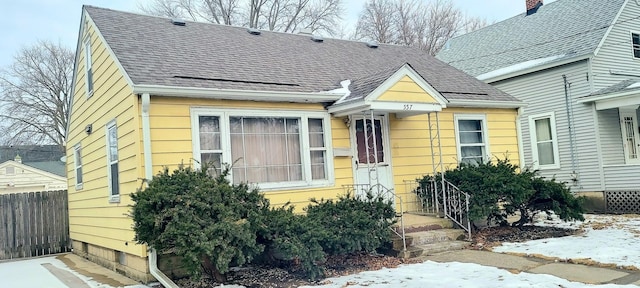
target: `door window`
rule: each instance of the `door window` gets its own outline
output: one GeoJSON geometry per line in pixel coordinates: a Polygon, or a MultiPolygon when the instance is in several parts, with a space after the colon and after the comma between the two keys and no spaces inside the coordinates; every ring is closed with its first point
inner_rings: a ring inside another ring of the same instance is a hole
{"type": "Polygon", "coordinates": [[[358,160],[358,164],[365,165],[367,164],[384,163],[385,159],[383,143],[382,123],[381,119],[375,119],[372,126],[372,121],[369,119],[365,120],[361,119],[357,119],[355,129],[357,144],[358,160]],[[377,157],[375,156],[377,151],[377,157]]]}

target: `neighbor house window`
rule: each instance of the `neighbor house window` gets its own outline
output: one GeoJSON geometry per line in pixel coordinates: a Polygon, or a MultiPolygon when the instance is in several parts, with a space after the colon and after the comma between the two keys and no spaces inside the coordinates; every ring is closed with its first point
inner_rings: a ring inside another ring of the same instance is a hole
{"type": "Polygon", "coordinates": [[[555,113],[547,113],[545,114],[533,115],[529,117],[529,125],[531,141],[532,155],[535,167],[539,169],[559,169],[559,157],[558,144],[555,123],[555,113]]]}
{"type": "Polygon", "coordinates": [[[460,163],[475,164],[482,163],[488,161],[488,142],[486,124],[486,117],[483,115],[456,115],[455,118],[457,149],[460,163]]]}
{"type": "Polygon", "coordinates": [[[266,114],[253,111],[231,112],[203,109],[194,109],[193,125],[199,129],[194,131],[195,157],[202,164],[208,164],[210,171],[220,173],[224,163],[231,165],[230,176],[234,183],[256,183],[262,188],[274,188],[320,184],[327,184],[330,178],[329,165],[328,117],[322,113],[288,113],[266,114]]]}
{"type": "Polygon", "coordinates": [[[93,93],[93,81],[92,60],[91,49],[90,40],[90,36],[85,42],[84,46],[85,58],[85,73],[86,83],[87,93],[87,97],[91,97],[93,93]]]}
{"type": "Polygon", "coordinates": [[[82,162],[81,151],[81,147],[79,144],[74,147],[74,165],[75,177],[76,189],[82,189],[83,183],[82,162]]]}
{"type": "Polygon", "coordinates": [[[117,127],[115,121],[111,121],[106,127],[107,161],[108,185],[110,193],[110,201],[115,202],[119,201],[119,181],[118,158],[118,146],[117,127]]]}
{"type": "Polygon", "coordinates": [[[634,58],[640,59],[640,33],[632,33],[632,45],[634,58]]]}

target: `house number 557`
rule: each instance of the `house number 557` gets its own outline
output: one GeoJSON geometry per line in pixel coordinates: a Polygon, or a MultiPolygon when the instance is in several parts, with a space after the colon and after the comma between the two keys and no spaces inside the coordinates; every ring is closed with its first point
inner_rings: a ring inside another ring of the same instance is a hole
{"type": "Polygon", "coordinates": [[[403,108],[403,110],[412,110],[413,105],[411,105],[405,104],[403,108]]]}

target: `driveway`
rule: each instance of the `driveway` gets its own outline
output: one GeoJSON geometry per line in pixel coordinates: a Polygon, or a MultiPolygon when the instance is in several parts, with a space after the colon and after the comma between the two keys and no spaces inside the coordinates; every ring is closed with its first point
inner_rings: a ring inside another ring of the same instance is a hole
{"type": "Polygon", "coordinates": [[[139,288],[148,288],[149,286],[142,285],[132,280],[117,273],[72,254],[62,254],[53,256],[13,260],[0,262],[0,286],[4,287],[21,288],[33,288],[37,287],[60,288],[107,288],[116,287],[139,288]]]}

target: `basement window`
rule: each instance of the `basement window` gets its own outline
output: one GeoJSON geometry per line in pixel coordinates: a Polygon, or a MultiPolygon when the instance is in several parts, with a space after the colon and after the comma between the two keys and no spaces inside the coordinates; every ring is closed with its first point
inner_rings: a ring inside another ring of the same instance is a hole
{"type": "Polygon", "coordinates": [[[640,33],[632,33],[632,47],[634,58],[639,59],[640,59],[640,33]]]}

